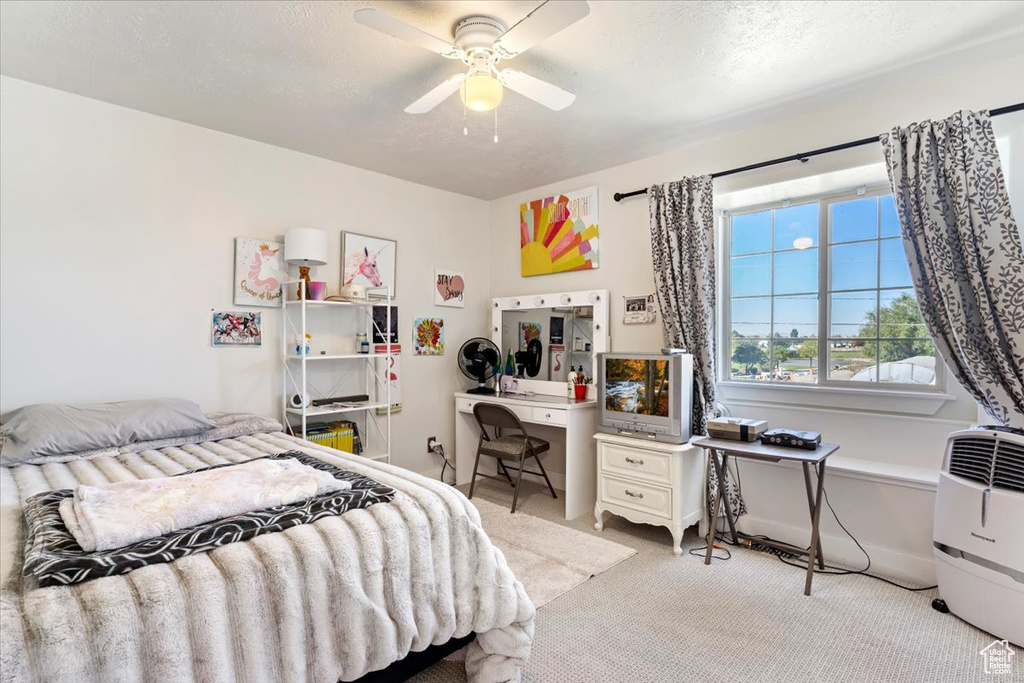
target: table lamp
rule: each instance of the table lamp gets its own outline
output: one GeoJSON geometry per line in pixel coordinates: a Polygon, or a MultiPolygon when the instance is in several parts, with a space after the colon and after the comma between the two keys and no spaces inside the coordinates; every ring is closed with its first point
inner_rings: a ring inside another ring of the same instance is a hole
{"type": "MultiPolygon", "coordinates": [[[[285,235],[285,251],[284,260],[289,264],[299,266],[300,278],[305,284],[305,291],[309,292],[309,277],[310,267],[325,265],[327,257],[327,233],[321,230],[306,228],[294,228],[287,231],[285,235]]],[[[303,283],[300,282],[297,291],[297,298],[303,299],[303,283]]]]}

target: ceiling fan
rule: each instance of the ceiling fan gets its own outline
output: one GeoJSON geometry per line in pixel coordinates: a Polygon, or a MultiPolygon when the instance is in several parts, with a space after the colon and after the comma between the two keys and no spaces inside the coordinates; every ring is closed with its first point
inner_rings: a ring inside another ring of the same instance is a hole
{"type": "Polygon", "coordinates": [[[467,71],[450,77],[404,109],[408,114],[427,113],[459,89],[465,106],[476,111],[489,111],[499,105],[504,86],[555,111],[566,109],[575,99],[575,95],[547,82],[513,69],[497,69],[498,61],[511,59],[588,15],[590,10],[586,0],[547,0],[508,30],[502,22],[492,17],[477,15],[462,18],[454,27],[454,42],[447,42],[375,9],[362,9],[355,12],[356,21],[366,26],[415,44],[449,59],[461,60],[467,67],[467,71]]]}

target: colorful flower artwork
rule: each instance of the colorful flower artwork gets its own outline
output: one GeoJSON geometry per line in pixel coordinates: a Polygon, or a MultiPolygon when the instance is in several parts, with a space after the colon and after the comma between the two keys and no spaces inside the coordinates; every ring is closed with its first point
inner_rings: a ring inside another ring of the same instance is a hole
{"type": "Polygon", "coordinates": [[[234,301],[235,305],[252,306],[279,306],[281,298],[281,283],[287,280],[288,269],[283,257],[283,244],[243,237],[238,237],[235,241],[235,282],[234,301]]]}
{"type": "Polygon", "coordinates": [[[443,355],[445,339],[444,330],[444,322],[442,318],[415,318],[413,332],[414,355],[443,355]]]}
{"type": "Polygon", "coordinates": [[[529,276],[599,268],[598,253],[598,190],[596,186],[577,191],[527,202],[520,205],[521,276],[529,276]]]}

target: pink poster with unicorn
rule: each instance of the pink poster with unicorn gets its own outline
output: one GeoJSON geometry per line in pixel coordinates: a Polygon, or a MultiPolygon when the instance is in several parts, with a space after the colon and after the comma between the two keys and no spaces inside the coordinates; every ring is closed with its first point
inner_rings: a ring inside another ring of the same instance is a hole
{"type": "Polygon", "coordinates": [[[281,283],[287,280],[288,272],[284,259],[283,244],[243,237],[236,238],[234,304],[245,306],[279,306],[281,298],[281,283]]]}
{"type": "MultiPolygon", "coordinates": [[[[350,232],[342,232],[342,264],[341,286],[352,284],[362,285],[368,289],[390,287],[393,297],[395,293],[397,243],[392,240],[350,232]]],[[[384,290],[367,292],[370,297],[382,298],[386,296],[384,290]]]]}

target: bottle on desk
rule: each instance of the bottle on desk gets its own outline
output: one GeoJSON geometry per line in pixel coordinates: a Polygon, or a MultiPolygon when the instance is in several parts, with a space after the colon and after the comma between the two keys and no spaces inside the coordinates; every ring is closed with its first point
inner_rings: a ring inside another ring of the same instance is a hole
{"type": "Polygon", "coordinates": [[[572,366],[570,366],[570,370],[567,377],[567,389],[569,398],[573,398],[575,394],[575,386],[577,382],[578,374],[572,366]]]}

